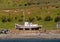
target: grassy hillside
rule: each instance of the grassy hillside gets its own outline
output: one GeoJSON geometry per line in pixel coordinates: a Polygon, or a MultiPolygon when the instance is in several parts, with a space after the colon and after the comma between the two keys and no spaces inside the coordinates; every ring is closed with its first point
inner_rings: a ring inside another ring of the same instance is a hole
{"type": "Polygon", "coordinates": [[[60,0],[0,0],[0,9],[5,9],[18,8],[23,8],[24,6],[24,9],[26,5],[26,7],[35,6],[46,6],[50,5],[54,7],[55,5],[56,7],[59,6],[60,8],[60,0]]]}
{"type": "Polygon", "coordinates": [[[40,24],[44,26],[41,28],[46,29],[44,28],[49,29],[56,29],[56,22],[53,20],[57,17],[60,16],[60,0],[3,0],[5,1],[1,0],[0,1],[0,29],[3,29],[8,28],[6,29],[10,28],[8,29],[13,29],[15,24],[16,23],[23,24],[23,21],[22,20],[24,16],[23,15],[23,11],[25,15],[25,20],[29,20],[29,18],[33,18],[33,22],[32,20],[33,23],[38,23],[40,26],[40,24]],[[44,20],[47,16],[51,16],[52,20],[50,21],[46,21],[44,20]],[[42,18],[39,20],[37,20],[37,16],[40,17],[42,18]],[[3,18],[5,22],[2,22],[2,20],[3,18]]]}

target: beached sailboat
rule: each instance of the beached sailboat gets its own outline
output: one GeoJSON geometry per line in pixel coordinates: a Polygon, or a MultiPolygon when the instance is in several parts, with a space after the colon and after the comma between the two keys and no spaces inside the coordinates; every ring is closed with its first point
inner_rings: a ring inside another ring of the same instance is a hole
{"type": "Polygon", "coordinates": [[[15,28],[17,29],[24,30],[40,30],[38,29],[42,27],[42,25],[34,24],[33,24],[29,22],[25,22],[25,15],[23,11],[23,17],[24,15],[23,21],[24,19],[23,23],[24,21],[24,25],[15,24],[15,28]]]}

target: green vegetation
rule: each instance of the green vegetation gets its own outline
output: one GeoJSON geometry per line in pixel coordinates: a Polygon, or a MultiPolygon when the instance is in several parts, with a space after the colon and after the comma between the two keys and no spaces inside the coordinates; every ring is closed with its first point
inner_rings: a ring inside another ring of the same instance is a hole
{"type": "Polygon", "coordinates": [[[40,24],[44,26],[41,28],[46,29],[56,29],[56,23],[59,22],[60,22],[60,0],[0,0],[0,29],[5,29],[5,28],[9,29],[13,29],[15,27],[15,23],[22,24],[23,24],[23,18],[25,17],[25,21],[28,21],[34,23],[38,23],[40,26],[40,24]],[[24,16],[22,15],[26,15],[24,16]],[[25,14],[23,14],[23,13],[24,13],[25,14]]]}

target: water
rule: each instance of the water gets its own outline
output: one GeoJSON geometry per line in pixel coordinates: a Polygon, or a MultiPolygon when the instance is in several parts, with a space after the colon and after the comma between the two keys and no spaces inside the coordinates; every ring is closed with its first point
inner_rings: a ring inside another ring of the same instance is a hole
{"type": "Polygon", "coordinates": [[[60,42],[60,40],[58,39],[8,39],[4,40],[0,40],[0,42],[60,42]]]}

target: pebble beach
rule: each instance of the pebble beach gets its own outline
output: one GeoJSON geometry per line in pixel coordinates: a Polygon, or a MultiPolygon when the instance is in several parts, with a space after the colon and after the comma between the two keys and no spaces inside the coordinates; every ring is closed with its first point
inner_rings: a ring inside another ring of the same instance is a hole
{"type": "Polygon", "coordinates": [[[18,32],[20,31],[14,31],[16,32],[11,31],[10,33],[6,34],[0,34],[0,39],[8,39],[21,38],[36,38],[49,39],[60,39],[60,34],[59,33],[55,33],[49,32],[50,33],[42,32],[42,33],[38,31],[33,31],[35,32],[29,31],[26,32],[25,30],[24,32],[22,31],[18,32]]]}

